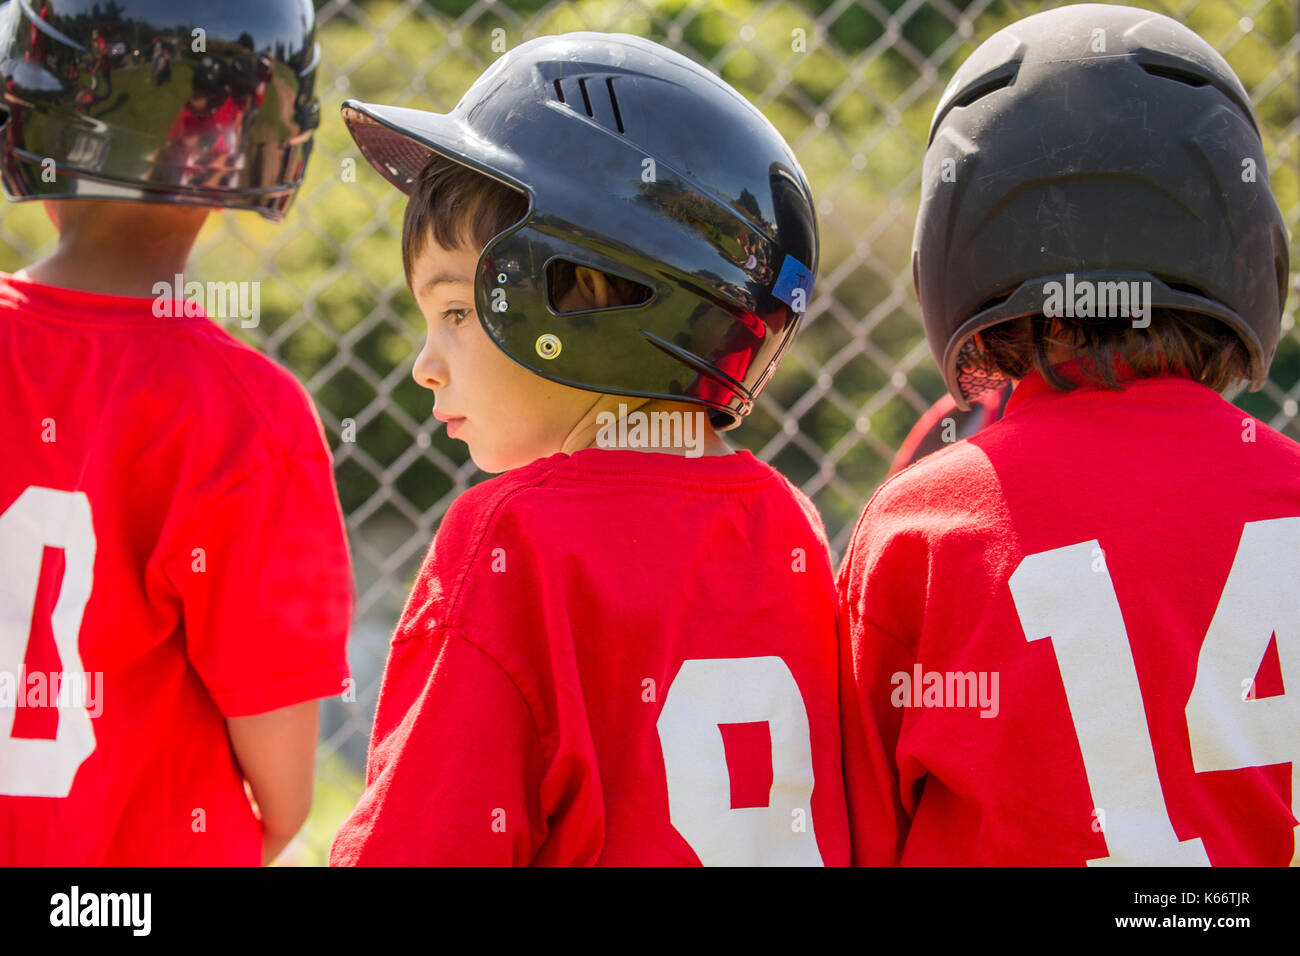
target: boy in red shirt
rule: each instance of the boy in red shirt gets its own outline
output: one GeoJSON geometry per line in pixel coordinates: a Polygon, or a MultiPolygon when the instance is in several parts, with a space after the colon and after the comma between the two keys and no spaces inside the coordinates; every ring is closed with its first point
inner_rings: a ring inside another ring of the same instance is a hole
{"type": "MultiPolygon", "coordinates": [[[[287,129],[278,113],[249,122],[240,152],[274,160],[274,167],[251,166],[221,190],[187,186],[195,168],[224,168],[229,155],[192,144],[179,157],[162,106],[177,99],[167,85],[138,85],[132,97],[158,97],[157,109],[136,109],[131,119],[83,117],[72,136],[64,118],[80,111],[76,86],[62,81],[79,53],[68,41],[134,42],[121,25],[149,15],[149,4],[92,27],[77,5],[50,1],[41,22],[24,27],[25,5],[9,4],[1,46],[23,49],[39,32],[46,47],[40,58],[10,55],[1,172],[10,199],[42,199],[60,234],[54,253],[14,275],[0,275],[0,447],[7,449],[0,473],[0,865],[256,865],[273,859],[303,823],[311,803],[318,699],[342,691],[352,591],[346,543],[324,435],[308,395],[287,372],[229,335],[176,290],[195,237],[212,207],[244,208],[280,220],[300,181],[312,129],[287,129]],[[265,171],[284,167],[294,174],[283,181],[265,171]]],[[[211,44],[248,56],[275,45],[280,82],[312,98],[313,24],[298,2],[276,2],[233,20],[211,44]]],[[[203,3],[170,6],[168,22],[212,23],[203,3]]]]}
{"type": "Polygon", "coordinates": [[[930,342],[954,398],[964,408],[1004,380],[1018,381],[1000,421],[917,462],[885,483],[867,505],[838,576],[846,651],[845,740],[855,863],[1089,865],[1295,863],[1300,671],[1300,446],[1228,403],[1219,393],[1240,380],[1261,387],[1279,338],[1289,261],[1286,230],[1268,185],[1263,148],[1246,92],[1224,60],[1192,31],[1164,16],[1127,7],[1086,3],[1028,17],[988,39],[957,72],[934,114],[914,246],[916,285],[930,342]]]}
{"type": "Polygon", "coordinates": [[[812,199],[798,162],[766,119],[728,86],[692,62],[640,37],[579,33],[533,40],[500,57],[448,115],[348,102],[343,114],[365,157],[410,198],[402,239],[407,278],[428,324],[413,375],[435,394],[435,413],[484,470],[506,473],[461,495],[444,517],[394,636],[376,715],[364,795],[335,838],[332,864],[845,864],[848,851],[840,756],[834,587],[824,529],[811,501],[748,451],[732,452],[717,433],[738,423],[780,360],[807,305],[818,250],[812,199]]]}

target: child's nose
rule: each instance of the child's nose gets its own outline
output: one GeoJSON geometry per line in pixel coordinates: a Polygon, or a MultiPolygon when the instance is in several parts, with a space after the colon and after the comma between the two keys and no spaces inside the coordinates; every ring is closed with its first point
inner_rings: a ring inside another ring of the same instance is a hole
{"type": "Polygon", "coordinates": [[[443,387],[447,384],[449,377],[449,371],[445,361],[432,354],[427,343],[417,357],[413,370],[413,377],[417,384],[431,390],[443,387]]]}

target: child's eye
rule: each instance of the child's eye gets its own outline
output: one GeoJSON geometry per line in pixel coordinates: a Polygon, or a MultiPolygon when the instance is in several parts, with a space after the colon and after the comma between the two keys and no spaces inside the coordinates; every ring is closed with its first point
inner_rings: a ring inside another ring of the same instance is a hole
{"type": "Polygon", "coordinates": [[[441,315],[445,322],[450,318],[454,319],[453,325],[458,326],[464,322],[468,315],[473,310],[469,309],[462,309],[458,310],[450,310],[446,311],[441,315]]]}

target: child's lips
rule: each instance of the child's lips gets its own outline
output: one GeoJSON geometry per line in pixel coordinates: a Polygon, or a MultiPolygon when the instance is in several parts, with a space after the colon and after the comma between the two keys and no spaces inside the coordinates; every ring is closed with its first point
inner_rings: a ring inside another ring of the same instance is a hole
{"type": "Polygon", "coordinates": [[[437,419],[445,423],[447,436],[454,439],[457,432],[466,420],[463,416],[456,416],[441,412],[435,411],[433,416],[437,419]]]}

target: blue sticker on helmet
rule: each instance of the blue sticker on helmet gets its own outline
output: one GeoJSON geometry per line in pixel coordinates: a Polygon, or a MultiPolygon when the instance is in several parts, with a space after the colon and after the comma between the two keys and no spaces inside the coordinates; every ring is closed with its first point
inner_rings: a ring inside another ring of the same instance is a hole
{"type": "Polygon", "coordinates": [[[792,256],[787,254],[781,268],[772,291],[772,295],[791,306],[796,312],[801,313],[806,311],[811,300],[813,285],[813,275],[808,268],[792,256]]]}

